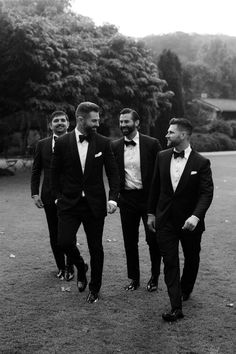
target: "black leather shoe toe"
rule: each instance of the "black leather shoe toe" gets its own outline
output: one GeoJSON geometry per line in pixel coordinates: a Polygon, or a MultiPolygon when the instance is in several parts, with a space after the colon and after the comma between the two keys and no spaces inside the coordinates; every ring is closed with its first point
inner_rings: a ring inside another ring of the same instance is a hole
{"type": "Polygon", "coordinates": [[[90,292],[87,297],[86,301],[89,303],[94,303],[98,301],[99,299],[98,293],[92,292],[90,292]]]}
{"type": "Polygon", "coordinates": [[[158,286],[158,281],[156,277],[152,276],[148,282],[147,285],[147,291],[152,292],[157,290],[158,286]]]}
{"type": "Polygon", "coordinates": [[[82,279],[78,277],[77,280],[77,285],[79,292],[83,292],[86,289],[87,285],[87,279],[86,274],[88,270],[88,266],[85,262],[84,267],[84,275],[83,279],[82,279]]]}
{"type": "Polygon", "coordinates": [[[131,283],[126,286],[125,285],[125,290],[128,291],[133,291],[135,290],[140,286],[139,281],[132,280],[131,283]]]}
{"type": "Polygon", "coordinates": [[[176,310],[172,310],[169,312],[163,313],[162,316],[163,320],[169,322],[173,322],[179,320],[177,319],[181,319],[185,316],[184,315],[181,309],[174,309],[176,310]]]}

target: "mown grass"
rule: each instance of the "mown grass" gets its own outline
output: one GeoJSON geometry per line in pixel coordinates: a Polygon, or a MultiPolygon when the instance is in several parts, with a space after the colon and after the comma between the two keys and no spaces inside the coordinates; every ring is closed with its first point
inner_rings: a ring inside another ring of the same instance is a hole
{"type": "MultiPolygon", "coordinates": [[[[142,225],[140,231],[141,288],[131,293],[123,291],[123,287],[127,282],[124,250],[119,217],[119,213],[107,217],[104,234],[105,264],[101,299],[98,303],[90,305],[85,302],[87,291],[82,295],[77,292],[75,282],[59,282],[55,277],[55,268],[50,249],[44,213],[34,207],[30,195],[29,183],[30,175],[29,171],[18,171],[14,177],[0,177],[0,193],[1,287],[1,324],[0,353],[158,353],[175,354],[179,353],[206,354],[232,354],[236,352],[235,341],[235,329],[236,249],[235,232],[236,220],[235,215],[236,193],[236,154],[235,155],[210,156],[215,184],[215,193],[213,203],[206,217],[207,228],[202,241],[201,265],[195,289],[191,298],[184,306],[185,319],[175,324],[162,323],[161,314],[169,305],[165,284],[161,274],[158,293],[148,293],[145,289],[146,283],[150,275],[150,263],[142,225]],[[70,291],[61,291],[62,286],[70,287],[70,291]],[[228,306],[234,302],[233,308],[228,306]]],[[[78,234],[79,247],[85,259],[89,261],[88,251],[84,233],[82,227],[78,234]]]]}

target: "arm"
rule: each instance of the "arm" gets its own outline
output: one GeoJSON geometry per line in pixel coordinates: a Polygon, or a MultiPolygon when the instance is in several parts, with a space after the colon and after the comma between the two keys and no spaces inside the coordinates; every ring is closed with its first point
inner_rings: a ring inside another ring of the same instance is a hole
{"type": "Polygon", "coordinates": [[[41,199],[39,195],[39,190],[41,174],[43,168],[42,163],[41,153],[40,142],[39,142],[36,147],[34,159],[32,168],[31,177],[31,195],[34,201],[35,205],[39,208],[43,208],[43,204],[41,199]]]}
{"type": "Polygon", "coordinates": [[[149,193],[148,206],[148,219],[147,223],[149,228],[152,232],[156,231],[155,219],[156,209],[159,197],[160,189],[159,167],[159,157],[157,154],[155,165],[153,176],[149,193]]]}
{"type": "Polygon", "coordinates": [[[199,196],[197,204],[193,213],[185,222],[182,228],[182,229],[192,231],[195,229],[201,217],[201,219],[203,219],[212,201],[213,197],[213,188],[214,190],[212,176],[210,165],[210,161],[209,160],[205,160],[203,165],[201,169],[199,171],[200,180],[199,185],[199,196]]]}
{"type": "MultiPolygon", "coordinates": [[[[116,161],[113,153],[111,148],[111,144],[108,140],[107,143],[104,155],[104,161],[105,169],[108,180],[110,190],[109,191],[109,201],[117,202],[118,198],[120,181],[119,177],[119,173],[116,161]]],[[[110,205],[113,203],[109,204],[110,205]]]]}
{"type": "Polygon", "coordinates": [[[61,165],[61,152],[60,148],[61,148],[58,143],[58,141],[56,141],[54,148],[54,153],[53,151],[50,169],[50,179],[51,189],[54,200],[57,200],[60,196],[60,185],[61,165]]]}
{"type": "Polygon", "coordinates": [[[200,178],[198,194],[199,195],[197,204],[193,213],[193,215],[200,219],[203,219],[212,201],[213,197],[213,192],[214,188],[213,183],[212,174],[210,166],[210,160],[206,159],[203,164],[203,165],[199,171],[199,178],[200,178]]]}

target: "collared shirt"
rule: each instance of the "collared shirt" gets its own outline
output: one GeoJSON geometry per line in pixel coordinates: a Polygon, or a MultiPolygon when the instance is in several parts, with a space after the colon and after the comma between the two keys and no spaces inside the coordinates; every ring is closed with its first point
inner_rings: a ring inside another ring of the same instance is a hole
{"type": "MultiPolygon", "coordinates": [[[[185,167],[190,154],[192,150],[190,146],[190,145],[183,151],[185,152],[184,157],[185,158],[179,158],[181,157],[176,158],[172,155],[170,167],[171,183],[172,181],[173,190],[175,191],[178,185],[179,181],[181,177],[185,167]]],[[[174,149],[175,151],[177,150],[175,149],[174,149]]]]}
{"type": "MultiPolygon", "coordinates": [[[[134,146],[130,145],[128,146],[124,145],[124,158],[125,180],[125,189],[129,190],[132,189],[143,189],[141,175],[140,154],[140,143],[139,135],[138,131],[136,135],[132,140],[137,144],[134,146]]],[[[130,140],[125,137],[126,142],[130,140]]]]}
{"type": "Polygon", "coordinates": [[[82,142],[80,142],[79,137],[79,135],[84,135],[76,128],[75,127],[75,131],[77,146],[79,155],[81,163],[81,165],[83,173],[84,173],[86,158],[87,157],[88,145],[89,144],[87,140],[85,140],[82,142]]]}
{"type": "Polygon", "coordinates": [[[55,140],[59,137],[55,134],[53,134],[52,139],[52,152],[54,152],[55,140]]]}

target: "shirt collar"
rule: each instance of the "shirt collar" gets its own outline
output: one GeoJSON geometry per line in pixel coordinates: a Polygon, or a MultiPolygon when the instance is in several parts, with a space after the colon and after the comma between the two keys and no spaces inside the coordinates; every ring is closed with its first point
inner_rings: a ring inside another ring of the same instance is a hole
{"type": "Polygon", "coordinates": [[[131,140],[135,142],[137,144],[139,144],[139,134],[138,130],[134,138],[132,139],[128,139],[125,135],[124,140],[128,141],[132,141],[131,140]]]}
{"type": "MultiPolygon", "coordinates": [[[[184,158],[187,159],[188,159],[189,156],[192,150],[191,146],[190,145],[184,150],[185,154],[184,152],[184,158]]],[[[172,150],[177,151],[175,148],[172,150]]]]}

